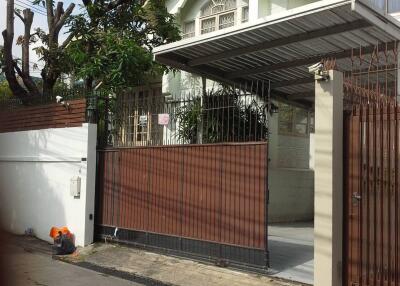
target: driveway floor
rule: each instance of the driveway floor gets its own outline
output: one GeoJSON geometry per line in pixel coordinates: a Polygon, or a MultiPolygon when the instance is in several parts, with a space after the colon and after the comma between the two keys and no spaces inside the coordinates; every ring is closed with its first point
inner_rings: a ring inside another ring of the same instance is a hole
{"type": "Polygon", "coordinates": [[[308,284],[313,284],[314,266],[314,230],[313,225],[310,221],[309,223],[275,224],[269,226],[269,240],[270,262],[270,269],[269,271],[271,276],[297,281],[308,284]]]}

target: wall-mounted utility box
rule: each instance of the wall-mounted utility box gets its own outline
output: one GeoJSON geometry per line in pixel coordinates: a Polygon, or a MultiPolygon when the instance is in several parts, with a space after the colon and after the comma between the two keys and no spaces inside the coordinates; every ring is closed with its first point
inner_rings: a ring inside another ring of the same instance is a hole
{"type": "Polygon", "coordinates": [[[80,196],[81,186],[81,178],[79,176],[75,176],[71,178],[70,183],[70,195],[74,197],[78,197],[80,196]]]}

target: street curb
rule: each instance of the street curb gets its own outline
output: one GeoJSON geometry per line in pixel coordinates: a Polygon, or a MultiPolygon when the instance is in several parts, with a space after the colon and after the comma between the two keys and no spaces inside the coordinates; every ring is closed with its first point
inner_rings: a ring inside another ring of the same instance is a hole
{"type": "Polygon", "coordinates": [[[63,262],[73,265],[77,266],[97,272],[107,275],[115,277],[134,282],[148,286],[179,286],[174,284],[162,282],[162,281],[147,277],[124,271],[118,270],[114,268],[110,268],[101,266],[88,262],[81,261],[75,262],[69,260],[62,257],[52,255],[52,259],[63,262]]]}

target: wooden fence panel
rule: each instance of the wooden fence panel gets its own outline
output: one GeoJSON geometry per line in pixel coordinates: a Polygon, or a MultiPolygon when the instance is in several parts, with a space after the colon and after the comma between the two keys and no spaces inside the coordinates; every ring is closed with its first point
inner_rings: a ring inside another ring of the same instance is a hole
{"type": "Polygon", "coordinates": [[[69,107],[67,108],[57,103],[33,106],[22,107],[14,110],[0,110],[0,133],[21,131],[51,128],[77,127],[82,125],[86,120],[86,99],[77,99],[68,101],[69,107]]]}

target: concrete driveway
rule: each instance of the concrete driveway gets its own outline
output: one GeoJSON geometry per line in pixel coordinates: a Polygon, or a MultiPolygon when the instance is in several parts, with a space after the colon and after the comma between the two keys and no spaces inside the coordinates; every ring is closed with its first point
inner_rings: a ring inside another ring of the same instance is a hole
{"type": "Polygon", "coordinates": [[[6,281],[2,282],[0,280],[0,285],[21,286],[78,286],[89,286],[93,285],[98,286],[131,286],[142,285],[114,277],[109,276],[83,268],[72,265],[52,259],[51,254],[51,250],[48,244],[34,239],[15,237],[10,237],[6,242],[2,241],[2,245],[0,249],[0,256],[4,263],[4,274],[6,281]]]}
{"type": "Polygon", "coordinates": [[[281,278],[300,282],[312,285],[314,278],[314,228],[312,222],[307,222],[303,223],[275,224],[269,226],[269,236],[268,236],[270,256],[270,266],[269,275],[281,278]]]}

